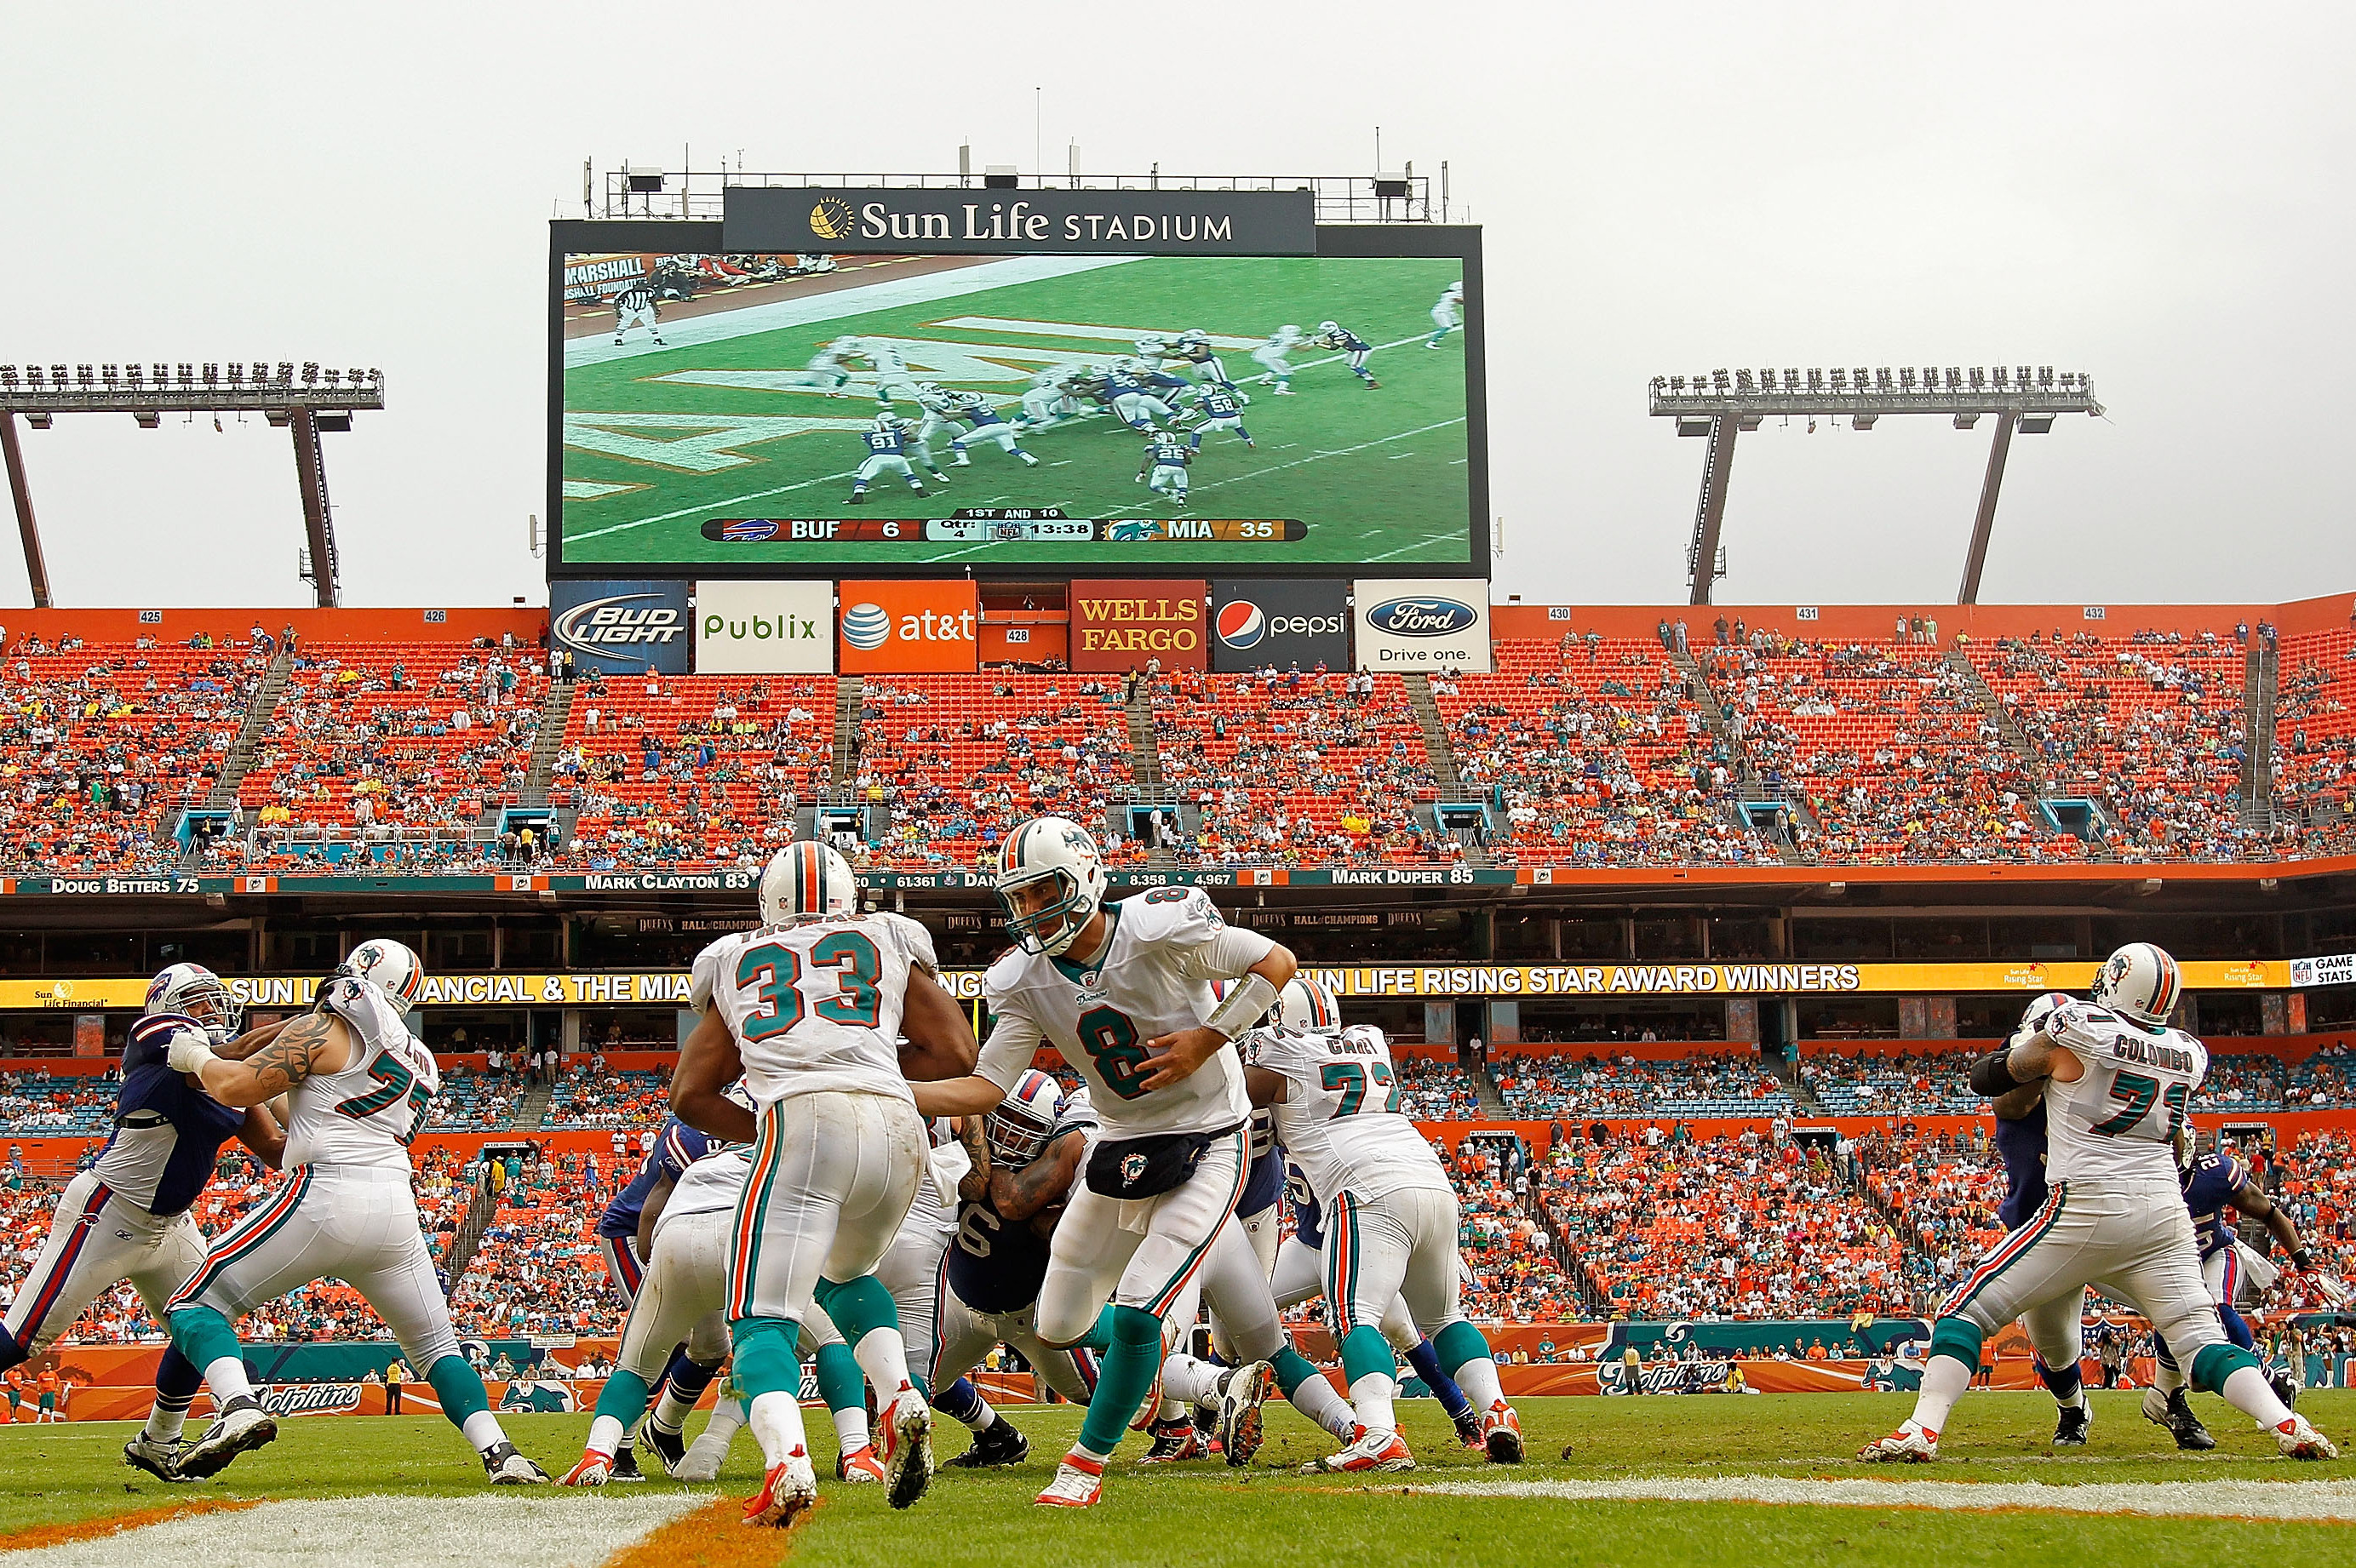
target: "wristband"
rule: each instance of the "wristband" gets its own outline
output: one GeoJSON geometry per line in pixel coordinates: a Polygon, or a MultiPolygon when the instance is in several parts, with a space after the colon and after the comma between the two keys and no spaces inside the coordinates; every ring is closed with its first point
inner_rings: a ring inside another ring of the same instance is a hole
{"type": "Polygon", "coordinates": [[[1278,990],[1263,975],[1248,971],[1205,1019],[1204,1024],[1231,1040],[1257,1025],[1277,1000],[1278,990]]]}
{"type": "Polygon", "coordinates": [[[2008,1067],[2009,1047],[2002,1047],[1975,1060],[1970,1070],[1969,1082],[1974,1093],[1986,1097],[1997,1097],[2019,1086],[2008,1067]]]}

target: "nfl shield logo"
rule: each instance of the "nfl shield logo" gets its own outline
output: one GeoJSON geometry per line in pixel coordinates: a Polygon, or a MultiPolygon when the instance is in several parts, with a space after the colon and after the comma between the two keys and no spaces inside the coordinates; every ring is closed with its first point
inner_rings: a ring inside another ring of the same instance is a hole
{"type": "Polygon", "coordinates": [[[1130,1153],[1124,1157],[1121,1163],[1121,1173],[1124,1183],[1133,1184],[1142,1178],[1146,1170],[1148,1162],[1146,1156],[1141,1153],[1130,1153]]]}

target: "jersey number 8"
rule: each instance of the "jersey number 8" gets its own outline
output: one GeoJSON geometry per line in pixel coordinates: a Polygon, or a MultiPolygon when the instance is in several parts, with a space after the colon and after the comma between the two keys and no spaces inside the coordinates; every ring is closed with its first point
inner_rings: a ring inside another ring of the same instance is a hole
{"type": "MultiPolygon", "coordinates": [[[[807,963],[811,969],[835,969],[839,975],[837,995],[820,999],[808,1009],[822,1021],[871,1029],[880,1028],[881,957],[871,939],[857,932],[841,930],[820,937],[809,949],[807,963]]],[[[798,949],[774,942],[748,948],[739,959],[734,982],[740,991],[758,986],[762,1006],[744,1019],[741,1033],[747,1041],[764,1040],[787,1033],[805,1019],[805,1002],[799,987],[805,962],[798,949]]]]}
{"type": "Polygon", "coordinates": [[[1143,1064],[1148,1055],[1139,1040],[1136,1025],[1125,1014],[1108,1007],[1091,1009],[1078,1019],[1077,1037],[1108,1087],[1122,1099],[1136,1099],[1145,1094],[1143,1064]]]}

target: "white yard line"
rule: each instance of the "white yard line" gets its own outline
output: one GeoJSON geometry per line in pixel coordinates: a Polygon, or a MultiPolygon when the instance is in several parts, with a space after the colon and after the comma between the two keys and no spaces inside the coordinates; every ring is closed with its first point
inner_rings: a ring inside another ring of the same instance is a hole
{"type": "Polygon", "coordinates": [[[2117,1482],[2060,1486],[2033,1483],[1978,1483],[1863,1479],[1809,1479],[1749,1476],[1692,1480],[1666,1477],[1609,1481],[1467,1481],[1410,1487],[1413,1495],[1575,1501],[1733,1502],[1868,1508],[1933,1508],[1944,1509],[2032,1509],[2062,1512],[2356,1522],[2356,1480],[2281,1482],[2242,1481],[2117,1482]]]}
{"type": "Polygon", "coordinates": [[[132,1563],[171,1564],[173,1568],[468,1568],[493,1562],[504,1568],[593,1568],[615,1552],[712,1499],[711,1489],[616,1490],[594,1493],[497,1494],[461,1498],[371,1495],[336,1499],[273,1501],[237,1514],[184,1517],[113,1536],[5,1554],[8,1568],[118,1568],[132,1563]]]}

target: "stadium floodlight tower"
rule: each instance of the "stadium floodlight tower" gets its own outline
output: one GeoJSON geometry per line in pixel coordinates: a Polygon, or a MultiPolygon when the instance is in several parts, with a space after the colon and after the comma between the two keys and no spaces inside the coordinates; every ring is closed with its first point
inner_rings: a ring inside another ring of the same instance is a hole
{"type": "Polygon", "coordinates": [[[324,368],[316,362],[294,362],[155,363],[0,366],[0,438],[36,607],[47,608],[52,602],[19,442],[17,414],[35,430],[49,430],[58,413],[131,413],[140,429],[158,429],[163,414],[262,413],[269,424],[291,429],[308,545],[305,579],[313,582],[321,607],[338,603],[338,561],[319,434],[350,430],[352,412],[384,408],[384,379],[380,369],[324,368]]]}
{"type": "Polygon", "coordinates": [[[1855,430],[1869,432],[1882,414],[1946,414],[1957,430],[1971,430],[1984,414],[1996,418],[1995,431],[1957,602],[1975,604],[2012,434],[2048,434],[2062,414],[2103,415],[2088,375],[2040,366],[1939,367],[1716,369],[1705,375],[1655,377],[1649,386],[1649,413],[1675,419],[1677,435],[1709,438],[1687,561],[1691,604],[1710,603],[1715,581],[1723,574],[1719,541],[1736,434],[1755,430],[1771,415],[1845,421],[1855,430]]]}

